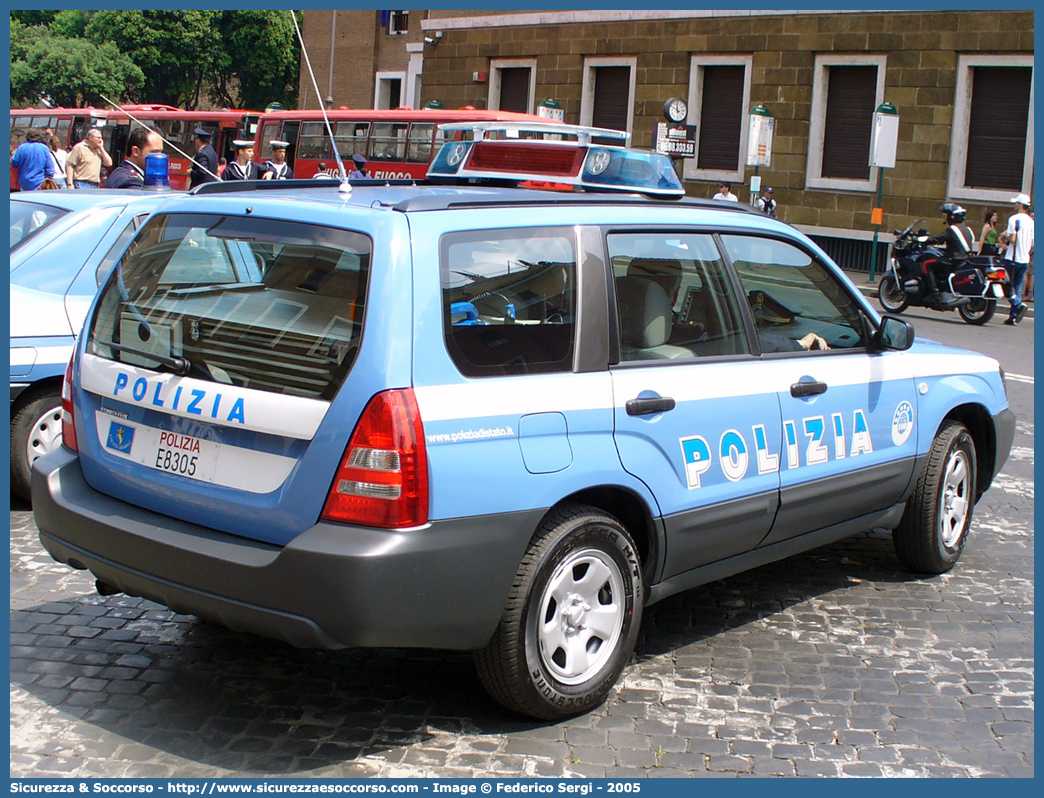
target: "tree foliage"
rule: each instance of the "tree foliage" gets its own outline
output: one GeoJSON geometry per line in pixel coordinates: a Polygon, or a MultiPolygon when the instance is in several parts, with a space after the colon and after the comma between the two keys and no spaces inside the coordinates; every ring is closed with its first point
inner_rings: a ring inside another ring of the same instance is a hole
{"type": "Polygon", "coordinates": [[[219,24],[223,46],[216,64],[212,94],[214,100],[226,106],[261,110],[270,103],[277,102],[291,108],[296,102],[299,67],[299,51],[293,21],[286,11],[257,10],[253,11],[227,11],[223,13],[219,24]]]}
{"type": "Polygon", "coordinates": [[[134,61],[143,72],[145,81],[140,101],[195,108],[198,103],[203,82],[212,71],[219,42],[216,24],[222,12],[193,10],[177,11],[103,10],[92,15],[86,27],[86,38],[98,44],[110,42],[134,61]]]}
{"type": "Polygon", "coordinates": [[[300,54],[293,23],[287,11],[231,11],[66,10],[60,11],[14,11],[10,13],[11,40],[11,96],[32,106],[47,97],[63,105],[103,104],[102,94],[119,103],[159,103],[193,109],[205,98],[226,106],[261,110],[272,101],[295,107],[300,54]]]}
{"type": "Polygon", "coordinates": [[[142,71],[112,44],[97,46],[86,40],[53,36],[40,26],[23,26],[19,31],[12,19],[12,60],[10,78],[12,105],[36,105],[43,98],[64,107],[108,106],[102,97],[118,98],[141,87],[143,80],[142,71]]]}

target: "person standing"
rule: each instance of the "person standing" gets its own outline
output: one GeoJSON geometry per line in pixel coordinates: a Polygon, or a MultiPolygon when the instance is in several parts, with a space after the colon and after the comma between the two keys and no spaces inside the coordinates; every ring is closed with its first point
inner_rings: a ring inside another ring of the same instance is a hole
{"type": "Polygon", "coordinates": [[[252,140],[240,139],[233,142],[236,152],[236,158],[227,165],[221,178],[225,181],[271,179],[272,175],[267,168],[253,161],[254,148],[252,140]]]}
{"type": "Polygon", "coordinates": [[[1003,324],[1010,325],[1017,325],[1025,315],[1028,309],[1026,304],[1022,302],[1023,283],[1029,266],[1030,255],[1033,250],[1034,240],[1034,220],[1027,212],[1032,202],[1028,195],[1021,193],[1013,199],[1015,213],[1009,218],[1006,230],[999,238],[1000,244],[1005,247],[1004,254],[1005,265],[1012,277],[1013,291],[1010,301],[1011,305],[1010,315],[1003,324]]]}
{"type": "Polygon", "coordinates": [[[104,187],[110,189],[139,188],[143,187],[145,159],[150,152],[162,152],[164,141],[157,130],[150,128],[138,127],[133,130],[128,137],[125,157],[118,167],[112,171],[107,180],[104,187]]]}
{"type": "Polygon", "coordinates": [[[325,162],[319,162],[316,174],[313,175],[313,179],[333,179],[333,175],[328,170],[325,162]]]}
{"type": "Polygon", "coordinates": [[[374,178],[366,171],[366,158],[361,154],[356,152],[352,157],[354,168],[349,175],[349,179],[358,180],[371,180],[374,178]]]}
{"type": "Polygon", "coordinates": [[[759,208],[769,216],[775,218],[777,215],[777,204],[774,198],[774,191],[772,187],[768,187],[763,190],[762,195],[759,199],[759,208]]]}
{"type": "Polygon", "coordinates": [[[979,255],[993,256],[998,254],[998,249],[997,244],[999,233],[997,226],[999,215],[995,210],[987,210],[984,219],[984,224],[980,239],[979,255]]]}
{"type": "Polygon", "coordinates": [[[194,162],[190,170],[190,189],[205,183],[218,181],[220,179],[219,164],[217,154],[210,142],[212,133],[204,128],[195,128],[194,133],[195,154],[194,162]]]}
{"type": "Polygon", "coordinates": [[[719,191],[713,198],[714,200],[725,201],[738,202],[738,196],[731,193],[730,183],[726,182],[721,182],[719,185],[719,191]]]}
{"type": "Polygon", "coordinates": [[[294,175],[291,167],[286,161],[286,150],[289,145],[287,141],[273,140],[270,144],[272,156],[264,165],[272,175],[272,179],[281,180],[286,180],[293,179],[294,175]]]}
{"type": "Polygon", "coordinates": [[[85,140],[74,146],[67,159],[66,166],[67,181],[73,188],[82,189],[99,188],[101,181],[101,168],[112,168],[112,158],[105,149],[101,131],[97,128],[90,128],[85,140]]]}
{"type": "Polygon", "coordinates": [[[38,190],[46,178],[53,178],[55,171],[54,161],[49,147],[45,142],[45,133],[37,128],[29,128],[26,133],[26,140],[16,148],[12,150],[11,167],[18,169],[18,184],[23,191],[38,190]]]}
{"type": "MultiPolygon", "coordinates": [[[[1029,254],[1029,262],[1023,288],[1023,299],[1028,302],[1032,302],[1034,294],[1034,248],[1031,246],[1029,254]]],[[[1032,220],[1035,215],[1031,209],[1027,212],[1032,220]]]]}
{"type": "Polygon", "coordinates": [[[57,136],[52,134],[48,139],[48,143],[55,166],[55,171],[53,178],[59,189],[64,189],[68,187],[66,171],[66,165],[68,154],[62,147],[60,141],[57,136]]]}

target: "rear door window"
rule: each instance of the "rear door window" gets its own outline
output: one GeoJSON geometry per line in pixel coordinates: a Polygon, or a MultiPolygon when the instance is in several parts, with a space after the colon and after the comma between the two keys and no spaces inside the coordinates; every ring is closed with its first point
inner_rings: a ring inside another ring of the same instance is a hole
{"type": "Polygon", "coordinates": [[[354,360],[361,337],[372,244],[366,235],[338,229],[264,219],[182,214],[157,216],[147,222],[119,262],[106,286],[90,328],[89,351],[112,360],[158,370],[171,367],[163,362],[182,357],[191,365],[189,374],[216,382],[308,398],[332,399],[354,360]]]}
{"type": "Polygon", "coordinates": [[[10,202],[10,248],[11,252],[55,221],[69,212],[65,209],[33,203],[19,202],[10,202]]]}
{"type": "Polygon", "coordinates": [[[576,324],[576,243],[573,229],[544,228],[538,229],[485,231],[447,235],[442,239],[440,256],[445,339],[451,358],[464,376],[477,377],[570,371],[572,367],[576,324]]]}
{"type": "Polygon", "coordinates": [[[728,277],[726,268],[711,235],[682,232],[659,231],[644,233],[614,233],[606,237],[613,270],[623,361],[680,360],[709,356],[747,354],[749,350],[740,308],[728,277]]]}

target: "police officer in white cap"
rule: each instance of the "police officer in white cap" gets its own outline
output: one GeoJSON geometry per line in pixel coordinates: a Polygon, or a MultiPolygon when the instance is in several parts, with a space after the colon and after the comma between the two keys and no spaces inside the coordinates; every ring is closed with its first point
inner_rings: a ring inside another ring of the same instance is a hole
{"type": "Polygon", "coordinates": [[[215,182],[219,180],[218,157],[216,152],[210,143],[212,132],[203,128],[195,128],[194,133],[196,154],[190,172],[190,188],[209,182],[215,182]]]}
{"type": "Polygon", "coordinates": [[[267,166],[264,166],[253,161],[254,147],[254,141],[247,139],[239,139],[232,141],[237,153],[235,159],[227,165],[222,176],[223,181],[272,179],[272,175],[267,166]]]}
{"type": "Polygon", "coordinates": [[[287,141],[277,140],[272,140],[270,145],[272,156],[264,165],[269,171],[273,179],[280,180],[288,180],[294,178],[293,170],[286,161],[286,149],[289,144],[287,141]]]}

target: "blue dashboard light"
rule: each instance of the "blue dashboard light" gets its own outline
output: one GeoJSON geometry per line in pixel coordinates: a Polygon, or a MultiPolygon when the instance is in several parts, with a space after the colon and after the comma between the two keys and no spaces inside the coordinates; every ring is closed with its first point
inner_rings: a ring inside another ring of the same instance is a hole
{"type": "Polygon", "coordinates": [[[146,155],[145,161],[143,185],[143,190],[166,191],[170,190],[169,177],[169,161],[168,156],[162,153],[153,152],[146,155]]]}

